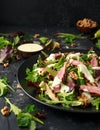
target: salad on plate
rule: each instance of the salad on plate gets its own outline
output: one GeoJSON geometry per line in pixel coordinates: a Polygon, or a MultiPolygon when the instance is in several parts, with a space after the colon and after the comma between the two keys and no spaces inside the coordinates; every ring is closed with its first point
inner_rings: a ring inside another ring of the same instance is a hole
{"type": "Polygon", "coordinates": [[[28,86],[31,86],[35,88],[37,93],[37,98],[43,102],[52,105],[60,106],[66,109],[74,108],[79,107],[83,109],[89,107],[93,108],[98,111],[99,110],[100,100],[100,57],[95,51],[91,50],[90,50],[86,53],[70,51],[72,52],[62,52],[52,53],[48,55],[44,53],[45,55],[45,59],[42,58],[40,54],[38,57],[37,62],[33,65],[31,69],[30,68],[26,68],[26,78],[28,86]]]}

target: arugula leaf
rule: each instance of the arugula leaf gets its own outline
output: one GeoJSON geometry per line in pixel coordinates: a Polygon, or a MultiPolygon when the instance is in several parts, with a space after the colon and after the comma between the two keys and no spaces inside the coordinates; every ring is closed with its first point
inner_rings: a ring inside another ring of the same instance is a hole
{"type": "Polygon", "coordinates": [[[10,105],[10,110],[16,115],[17,115],[23,111],[15,105],[11,103],[9,99],[5,97],[6,102],[10,105]]]}
{"type": "Polygon", "coordinates": [[[95,42],[96,47],[100,49],[100,39],[98,39],[96,43],[95,42]]]}
{"type": "Polygon", "coordinates": [[[21,37],[17,36],[15,37],[14,37],[12,45],[12,49],[13,48],[19,43],[20,39],[20,38],[21,37]]]}
{"type": "Polygon", "coordinates": [[[48,38],[46,37],[40,37],[39,40],[42,44],[43,42],[43,44],[47,42],[48,38]]]}
{"type": "Polygon", "coordinates": [[[53,68],[47,67],[46,66],[45,70],[50,73],[53,77],[55,77],[57,73],[57,71],[52,69],[53,68]]]}
{"type": "Polygon", "coordinates": [[[69,42],[67,43],[71,43],[76,39],[80,39],[85,38],[80,34],[76,34],[78,35],[67,33],[57,33],[57,38],[58,38],[62,39],[64,43],[69,42]]]}
{"type": "Polygon", "coordinates": [[[0,80],[0,96],[2,96],[6,94],[7,94],[8,91],[7,87],[3,82],[2,84],[2,80],[0,80]]]}
{"type": "Polygon", "coordinates": [[[66,60],[67,59],[63,56],[62,55],[60,59],[59,59],[58,63],[56,63],[54,67],[56,70],[60,70],[60,69],[63,65],[66,60]]]}
{"type": "Polygon", "coordinates": [[[95,77],[95,75],[93,67],[89,66],[87,66],[88,69],[91,74],[95,77]]]}
{"type": "Polygon", "coordinates": [[[45,66],[44,65],[44,61],[42,59],[41,55],[39,55],[38,58],[37,62],[39,67],[45,66]]]}
{"type": "Polygon", "coordinates": [[[17,117],[18,126],[23,127],[28,127],[30,124],[31,119],[32,121],[32,115],[28,114],[30,113],[24,113],[22,112],[18,114],[17,117]]]}
{"type": "Polygon", "coordinates": [[[0,38],[0,50],[4,48],[6,46],[11,44],[11,42],[6,38],[2,36],[0,38]]]}
{"type": "Polygon", "coordinates": [[[94,37],[95,38],[100,38],[100,29],[99,29],[95,32],[94,37]]]}
{"type": "Polygon", "coordinates": [[[91,102],[91,103],[95,108],[96,106],[96,110],[99,110],[100,104],[100,97],[95,98],[97,97],[95,97],[91,102]]]}
{"type": "Polygon", "coordinates": [[[29,127],[29,130],[35,130],[36,129],[36,125],[35,121],[32,120],[29,127]]]}
{"type": "MultiPolygon", "coordinates": [[[[36,121],[40,123],[43,124],[45,123],[36,117],[27,112],[23,112],[20,108],[15,105],[11,103],[9,99],[5,97],[6,102],[10,105],[10,109],[17,117],[18,126],[23,127],[29,127],[30,129],[30,130],[34,129],[32,130],[35,130],[36,126],[35,120],[36,121]]],[[[29,109],[28,111],[30,111],[29,109]]]]}
{"type": "Polygon", "coordinates": [[[58,101],[51,100],[48,98],[43,95],[45,94],[39,94],[39,98],[40,100],[52,105],[62,104],[62,106],[64,106],[66,108],[70,108],[72,106],[78,106],[82,105],[82,102],[78,100],[74,100],[70,101],[72,100],[67,100],[65,95],[67,94],[63,93],[62,96],[62,100],[58,101]]]}
{"type": "MultiPolygon", "coordinates": [[[[29,113],[22,112],[17,115],[18,126],[23,127],[27,127],[31,125],[31,123],[30,125],[31,121],[36,121],[42,124],[43,124],[45,123],[41,121],[41,120],[34,116],[29,113]]],[[[35,123],[35,125],[36,125],[36,124],[35,123]]]]}
{"type": "Polygon", "coordinates": [[[8,84],[8,80],[5,76],[4,78],[0,78],[0,96],[3,96],[7,94],[8,90],[8,88],[12,90],[13,91],[14,91],[12,87],[8,84]]]}
{"type": "Polygon", "coordinates": [[[58,94],[59,98],[61,98],[61,100],[69,100],[70,101],[75,100],[75,91],[74,90],[68,93],[65,92],[61,93],[58,94]]]}
{"type": "Polygon", "coordinates": [[[38,111],[37,107],[33,104],[31,105],[27,105],[25,109],[25,112],[36,114],[38,113],[38,111]]]}
{"type": "Polygon", "coordinates": [[[33,35],[29,34],[25,34],[20,37],[26,41],[33,41],[33,35]]]}
{"type": "Polygon", "coordinates": [[[43,81],[45,77],[39,75],[37,71],[36,72],[36,67],[34,65],[32,71],[28,68],[26,69],[26,73],[27,77],[26,75],[26,80],[33,82],[39,82],[43,81]]]}
{"type": "Polygon", "coordinates": [[[88,57],[88,54],[84,54],[78,59],[83,62],[86,61],[90,60],[90,57],[88,57]]]}
{"type": "Polygon", "coordinates": [[[79,86],[83,84],[85,84],[85,82],[84,77],[82,71],[81,73],[79,67],[78,70],[78,78],[77,82],[79,86]]]}

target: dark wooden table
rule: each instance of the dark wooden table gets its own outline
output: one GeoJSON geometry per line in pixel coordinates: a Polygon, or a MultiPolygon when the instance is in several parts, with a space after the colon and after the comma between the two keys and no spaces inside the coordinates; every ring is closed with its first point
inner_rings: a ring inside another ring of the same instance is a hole
{"type": "MultiPolygon", "coordinates": [[[[17,89],[16,87],[18,83],[17,78],[17,74],[18,70],[21,65],[26,59],[23,59],[21,60],[11,64],[10,65],[9,67],[5,68],[1,65],[0,66],[0,76],[7,76],[10,82],[10,85],[16,90],[14,91],[16,92],[7,94],[7,96],[12,102],[13,103],[18,106],[22,109],[24,109],[26,105],[31,104],[35,104],[39,109],[39,110],[44,112],[46,117],[45,121],[44,119],[45,125],[43,125],[37,124],[37,129],[40,130],[100,130],[100,122],[99,117],[100,119],[100,113],[94,114],[85,114],[73,113],[57,110],[43,105],[33,100],[24,93],[21,89],[17,89]]],[[[25,128],[19,128],[17,124],[15,115],[12,113],[7,117],[3,116],[0,112],[0,130],[29,130],[25,128]]],[[[6,103],[4,97],[1,97],[0,100],[0,110],[6,103]]],[[[80,48],[84,48],[92,46],[91,45],[90,43],[89,46],[86,46],[83,40],[83,44],[81,44],[80,48]]],[[[44,32],[47,33],[47,30],[44,32]]],[[[11,31],[10,29],[9,31],[11,31]]],[[[15,29],[16,31],[16,28],[15,29]]],[[[52,30],[51,31],[52,33],[52,30]]],[[[79,43],[80,45],[80,42],[79,43]]]]}

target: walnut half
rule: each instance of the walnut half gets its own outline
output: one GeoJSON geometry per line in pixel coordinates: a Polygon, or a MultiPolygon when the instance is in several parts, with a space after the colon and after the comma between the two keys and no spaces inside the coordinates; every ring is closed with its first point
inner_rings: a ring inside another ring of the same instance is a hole
{"type": "Polygon", "coordinates": [[[8,106],[4,106],[1,110],[2,115],[7,116],[10,114],[10,110],[8,106]]]}
{"type": "Polygon", "coordinates": [[[91,32],[91,30],[97,27],[97,22],[93,21],[92,19],[84,18],[85,19],[78,20],[76,23],[77,28],[82,32],[83,32],[87,33],[85,32],[91,32]]]}

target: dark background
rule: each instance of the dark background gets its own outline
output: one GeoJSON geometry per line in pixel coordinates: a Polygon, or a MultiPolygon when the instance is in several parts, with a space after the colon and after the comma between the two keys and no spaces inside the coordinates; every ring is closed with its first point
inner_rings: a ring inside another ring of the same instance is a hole
{"type": "Polygon", "coordinates": [[[78,19],[86,18],[90,18],[98,22],[99,25],[100,21],[100,0],[3,0],[1,1],[0,2],[0,28],[2,32],[5,27],[7,30],[7,27],[29,28],[33,29],[32,28],[55,28],[65,29],[65,30],[70,27],[75,27],[75,24],[78,19]]]}

